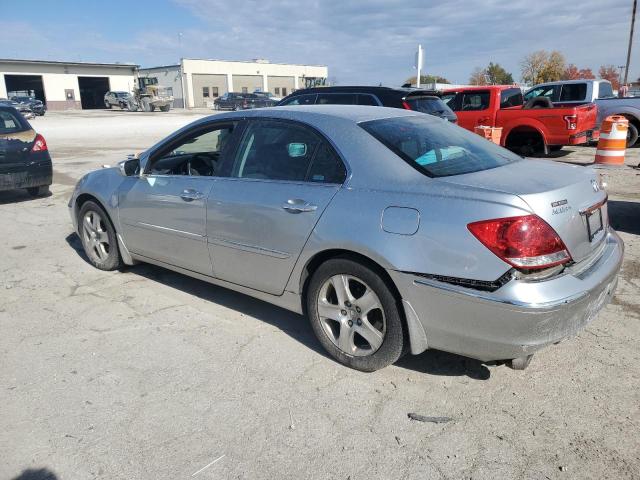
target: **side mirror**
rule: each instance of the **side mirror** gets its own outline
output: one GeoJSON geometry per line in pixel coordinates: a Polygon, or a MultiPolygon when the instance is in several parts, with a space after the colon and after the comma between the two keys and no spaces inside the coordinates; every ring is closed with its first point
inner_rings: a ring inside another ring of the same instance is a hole
{"type": "Polygon", "coordinates": [[[121,175],[126,177],[131,176],[135,176],[139,175],[140,167],[140,163],[138,158],[130,158],[132,159],[125,160],[118,163],[118,167],[121,175]]]}

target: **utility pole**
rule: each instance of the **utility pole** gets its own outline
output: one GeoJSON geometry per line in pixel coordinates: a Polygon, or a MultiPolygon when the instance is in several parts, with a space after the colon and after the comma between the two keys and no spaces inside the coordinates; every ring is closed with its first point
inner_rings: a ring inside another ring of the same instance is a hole
{"type": "Polygon", "coordinates": [[[180,79],[183,107],[182,105],[183,110],[187,108],[186,101],[186,95],[184,87],[183,59],[182,54],[182,41],[183,33],[179,31],[178,35],[179,43],[179,53],[180,57],[179,62],[179,67],[180,79]]]}
{"type": "Polygon", "coordinates": [[[633,5],[631,21],[631,26],[629,40],[627,57],[626,64],[624,80],[623,85],[627,85],[630,63],[630,59],[631,55],[633,38],[634,30],[635,19],[637,6],[637,0],[633,0],[633,5]]]}

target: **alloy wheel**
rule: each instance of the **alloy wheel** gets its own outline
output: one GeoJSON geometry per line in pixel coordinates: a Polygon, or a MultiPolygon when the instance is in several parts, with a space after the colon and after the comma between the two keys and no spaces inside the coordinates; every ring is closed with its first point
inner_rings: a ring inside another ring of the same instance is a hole
{"type": "Polygon", "coordinates": [[[371,355],[379,349],[383,343],[386,331],[386,323],[384,311],[381,301],[373,290],[364,281],[354,276],[341,274],[333,276],[326,280],[319,292],[317,303],[317,309],[320,322],[324,331],[335,346],[346,354],[354,356],[366,356],[371,355]]]}
{"type": "Polygon", "coordinates": [[[82,224],[83,238],[88,251],[95,261],[100,262],[104,262],[108,259],[111,248],[109,237],[106,227],[105,221],[99,213],[90,209],[85,213],[82,224]]]}

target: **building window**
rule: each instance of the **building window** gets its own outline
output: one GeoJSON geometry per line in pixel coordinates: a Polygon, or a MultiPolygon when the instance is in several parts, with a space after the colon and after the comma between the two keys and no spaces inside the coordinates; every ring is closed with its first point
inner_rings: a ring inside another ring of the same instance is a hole
{"type": "Polygon", "coordinates": [[[219,95],[218,87],[211,87],[212,93],[212,97],[218,97],[219,95]]]}
{"type": "Polygon", "coordinates": [[[246,87],[242,87],[242,93],[246,94],[247,92],[248,94],[248,88],[246,87]]]}
{"type": "Polygon", "coordinates": [[[167,95],[172,96],[173,96],[173,88],[171,87],[165,87],[167,95]]]}
{"type": "Polygon", "coordinates": [[[282,89],[282,95],[283,97],[287,96],[287,89],[288,88],[284,87],[282,89]]]}
{"type": "Polygon", "coordinates": [[[209,87],[205,87],[207,86],[203,87],[202,88],[203,94],[203,98],[209,98],[209,87]]]}
{"type": "Polygon", "coordinates": [[[274,90],[275,95],[279,95],[280,93],[280,89],[279,87],[275,87],[274,90]]]}

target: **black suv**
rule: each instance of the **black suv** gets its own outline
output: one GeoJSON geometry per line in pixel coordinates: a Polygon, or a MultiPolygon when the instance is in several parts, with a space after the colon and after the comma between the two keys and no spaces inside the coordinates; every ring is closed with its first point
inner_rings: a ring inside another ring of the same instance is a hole
{"type": "Polygon", "coordinates": [[[335,104],[358,105],[381,106],[414,110],[443,118],[456,124],[457,120],[456,115],[433,91],[413,88],[401,88],[366,86],[335,86],[333,87],[318,87],[298,90],[286,97],[278,103],[278,106],[290,105],[335,104]]]}

